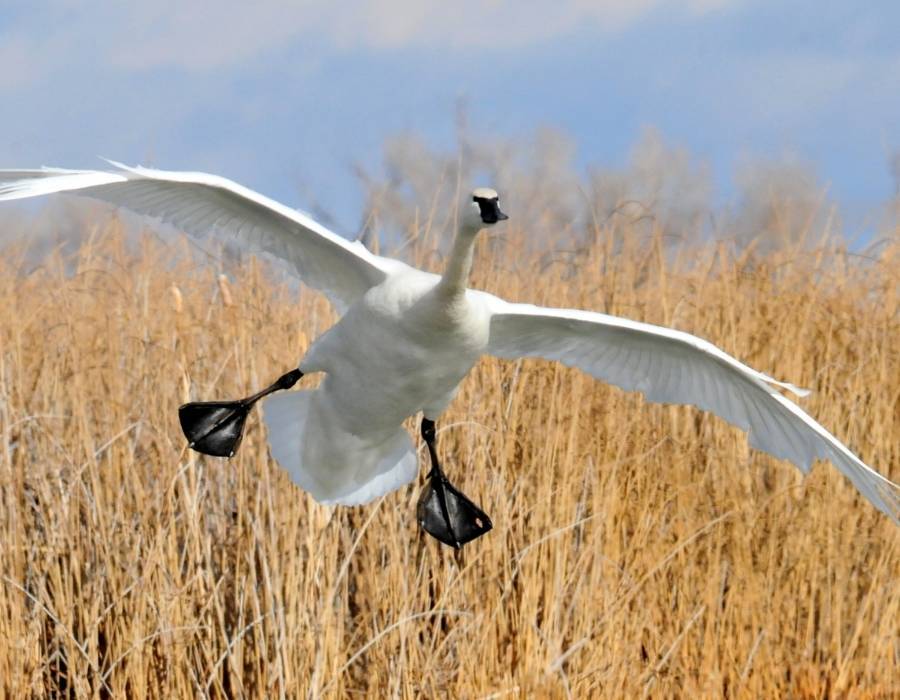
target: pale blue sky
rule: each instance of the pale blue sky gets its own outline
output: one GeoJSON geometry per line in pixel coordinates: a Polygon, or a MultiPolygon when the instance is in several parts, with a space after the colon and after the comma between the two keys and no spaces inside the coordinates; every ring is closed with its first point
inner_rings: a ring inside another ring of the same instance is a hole
{"type": "Polygon", "coordinates": [[[113,11],[70,0],[5,1],[0,8],[0,167],[60,166],[97,167],[96,155],[173,169],[219,172],[294,206],[310,206],[310,192],[334,215],[340,232],[351,235],[359,224],[361,195],[351,166],[378,167],[385,137],[410,129],[438,148],[453,146],[455,104],[464,96],[474,133],[525,137],[541,126],[557,127],[573,137],[580,165],[620,166],[643,128],[655,125],[669,143],[684,146],[713,167],[718,198],[729,198],[734,167],[748,158],[794,156],[810,163],[853,223],[894,193],[889,158],[900,146],[900,3],[786,2],[739,0],[585,0],[528,1],[361,0],[343,3],[214,0],[115,3],[113,11]]]}

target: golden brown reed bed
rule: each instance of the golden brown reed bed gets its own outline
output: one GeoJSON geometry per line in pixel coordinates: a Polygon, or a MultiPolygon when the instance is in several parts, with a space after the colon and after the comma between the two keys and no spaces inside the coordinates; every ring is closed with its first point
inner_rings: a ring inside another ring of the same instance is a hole
{"type": "MultiPolygon", "coordinates": [[[[747,450],[744,434],[691,408],[656,406],[552,363],[481,361],[441,423],[440,443],[451,477],[494,517],[495,531],[456,554],[420,533],[413,517],[418,484],[364,508],[336,509],[316,505],[270,462],[257,416],[235,460],[206,460],[186,450],[175,416],[182,401],[242,396],[295,365],[305,346],[334,319],[324,299],[306,292],[298,305],[287,291],[268,284],[262,266],[246,265],[229,283],[149,238],[130,251],[113,226],[70,259],[70,275],[57,254],[31,270],[9,253],[0,264],[0,534],[0,688],[6,697],[41,697],[56,691],[75,697],[639,697],[889,697],[900,693],[900,535],[829,465],[820,463],[804,482],[793,466],[747,450]]],[[[504,237],[480,243],[475,284],[514,299],[600,310],[695,331],[758,368],[816,390],[803,404],[870,464],[900,481],[900,245],[895,239],[868,261],[825,248],[738,256],[715,244],[691,251],[664,251],[660,239],[615,248],[605,229],[579,250],[542,258],[526,250],[514,225],[504,237]]],[[[427,266],[440,265],[427,239],[405,256],[427,266]]]]}

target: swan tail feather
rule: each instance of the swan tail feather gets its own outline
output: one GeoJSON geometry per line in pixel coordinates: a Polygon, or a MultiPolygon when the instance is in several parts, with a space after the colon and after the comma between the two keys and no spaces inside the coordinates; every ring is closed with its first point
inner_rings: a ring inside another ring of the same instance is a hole
{"type": "Polygon", "coordinates": [[[381,436],[377,441],[367,440],[343,431],[330,415],[326,403],[317,401],[318,391],[289,391],[273,395],[264,401],[263,412],[272,456],[295,483],[323,504],[363,505],[414,480],[418,470],[417,456],[408,433],[402,428],[386,437],[381,436]]]}

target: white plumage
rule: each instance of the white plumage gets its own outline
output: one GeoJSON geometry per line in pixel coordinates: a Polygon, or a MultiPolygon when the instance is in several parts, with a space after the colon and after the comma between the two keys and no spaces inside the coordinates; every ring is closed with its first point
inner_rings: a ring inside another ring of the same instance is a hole
{"type": "MultiPolygon", "coordinates": [[[[273,455],[299,485],[322,502],[361,504],[413,480],[417,470],[415,452],[401,422],[419,412],[435,420],[453,398],[459,383],[483,353],[505,358],[540,357],[557,360],[627,390],[641,391],[649,401],[693,405],[712,412],[748,432],[751,446],[788,460],[807,473],[816,457],[832,462],[874,506],[900,525],[900,488],[869,467],[776,387],[802,395],[806,392],[747,367],[708,342],[687,333],[597,313],[508,303],[491,294],[466,288],[476,233],[497,220],[484,221],[475,205],[465,207],[448,267],[443,276],[422,272],[396,260],[381,257],[328,231],[309,217],[219,176],[130,168],[115,163],[116,172],[49,169],[0,171],[0,201],[68,191],[103,200],[173,224],[195,237],[211,234],[232,238],[247,250],[271,254],[289,263],[303,282],[326,293],[345,316],[314,343],[298,365],[303,374],[319,371],[327,373],[319,390],[285,392],[266,399],[264,410],[273,455]]],[[[491,191],[481,189],[475,196],[490,197],[491,191]]]]}

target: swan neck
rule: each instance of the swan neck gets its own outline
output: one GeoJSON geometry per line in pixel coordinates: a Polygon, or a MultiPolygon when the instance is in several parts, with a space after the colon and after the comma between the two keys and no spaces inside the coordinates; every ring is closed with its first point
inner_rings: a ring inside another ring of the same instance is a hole
{"type": "Polygon", "coordinates": [[[439,286],[444,293],[453,296],[463,294],[466,289],[472,265],[474,252],[474,246],[478,231],[472,231],[462,226],[457,234],[443,275],[439,286]]]}

